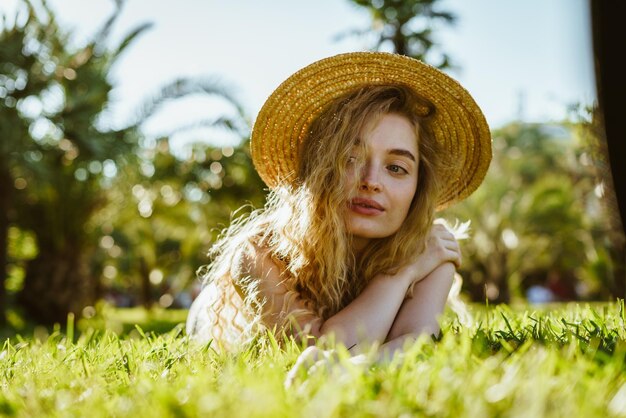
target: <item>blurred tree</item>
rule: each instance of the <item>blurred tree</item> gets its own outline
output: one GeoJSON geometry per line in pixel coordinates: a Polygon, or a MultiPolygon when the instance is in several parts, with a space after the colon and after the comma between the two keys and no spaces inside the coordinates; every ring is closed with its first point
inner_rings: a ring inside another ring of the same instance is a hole
{"type": "MultiPolygon", "coordinates": [[[[39,114],[44,114],[43,101],[44,96],[53,96],[56,79],[59,77],[55,72],[56,65],[50,58],[50,50],[57,47],[61,38],[49,43],[45,25],[36,15],[33,6],[28,2],[23,2],[21,11],[11,20],[7,15],[2,15],[0,35],[0,208],[0,322],[4,323],[5,317],[6,293],[5,284],[9,261],[8,254],[8,235],[10,225],[16,221],[18,213],[16,199],[16,191],[25,189],[28,185],[27,180],[16,170],[21,166],[35,166],[41,158],[41,143],[31,138],[31,128],[39,140],[41,136],[40,132],[46,119],[39,119],[39,114]]],[[[55,30],[55,23],[53,19],[49,22],[51,31],[55,30]]]]}
{"type": "Polygon", "coordinates": [[[597,239],[604,243],[605,257],[601,257],[593,265],[593,270],[597,272],[596,276],[606,277],[607,281],[603,284],[613,298],[626,298],[626,238],[618,202],[618,196],[612,172],[614,168],[610,163],[608,147],[602,112],[596,106],[592,111],[592,118],[590,123],[581,125],[580,134],[592,159],[598,181],[598,185],[596,189],[602,204],[602,213],[609,227],[597,239]]]}
{"type": "MultiPolygon", "coordinates": [[[[107,79],[111,67],[119,56],[148,25],[143,25],[134,30],[114,49],[106,49],[107,36],[120,11],[119,6],[91,42],[75,50],[68,48],[69,38],[59,27],[52,12],[44,2],[36,6],[29,1],[22,1],[12,26],[3,18],[1,69],[4,85],[4,105],[0,112],[3,130],[1,166],[3,184],[1,201],[9,208],[10,221],[36,234],[38,254],[26,263],[24,284],[18,298],[29,314],[41,322],[64,321],[68,311],[79,311],[97,295],[97,282],[91,276],[89,261],[94,248],[90,237],[88,223],[94,212],[104,204],[103,185],[114,175],[117,165],[135,146],[137,137],[135,126],[120,130],[112,130],[102,126],[102,114],[106,107],[111,86],[107,79]]],[[[3,219],[3,238],[8,219],[3,219]]],[[[6,258],[3,267],[6,272],[6,258]]]]}
{"type": "Polygon", "coordinates": [[[372,27],[363,29],[356,29],[339,36],[361,36],[372,34],[376,37],[372,50],[388,50],[424,61],[443,69],[451,66],[450,58],[444,51],[438,51],[437,45],[434,40],[433,31],[439,23],[448,24],[453,24],[456,19],[455,14],[437,9],[438,0],[349,0],[354,4],[365,9],[370,13],[372,20],[372,27]]]}
{"type": "MultiPolygon", "coordinates": [[[[0,200],[8,208],[0,225],[6,228],[11,222],[36,236],[37,255],[26,262],[24,284],[17,298],[30,316],[41,322],[64,321],[68,312],[80,312],[83,307],[94,302],[100,294],[100,271],[94,269],[102,258],[99,251],[108,246],[108,235],[102,236],[103,217],[113,187],[121,187],[122,193],[129,192],[117,181],[120,174],[138,167],[144,168],[159,161],[145,161],[135,155],[142,139],[138,128],[168,101],[195,94],[216,95],[231,103],[239,113],[239,121],[221,118],[209,124],[241,129],[241,109],[220,85],[209,80],[193,79],[179,79],[162,88],[141,107],[134,122],[120,130],[110,129],[106,124],[106,112],[112,86],[108,80],[111,68],[119,56],[150,24],[142,25],[133,30],[114,49],[107,45],[108,34],[120,14],[122,2],[117,2],[117,8],[91,42],[82,48],[68,48],[68,37],[57,25],[52,11],[43,3],[37,7],[25,0],[19,9],[27,15],[26,20],[16,17],[14,25],[3,25],[1,70],[5,86],[0,92],[4,96],[4,105],[0,112],[2,133],[9,141],[2,140],[1,170],[5,179],[0,200]]],[[[114,215],[129,203],[126,194],[123,199],[115,201],[114,215]]],[[[131,232],[137,218],[128,217],[125,227],[131,232]]],[[[145,269],[147,264],[144,256],[138,269],[145,269]]],[[[172,210],[169,219],[184,214],[172,210]]],[[[6,249],[3,255],[6,267],[6,249]]],[[[166,247],[171,240],[161,244],[166,247]]]]}
{"type": "Polygon", "coordinates": [[[488,173],[481,187],[465,201],[445,211],[444,216],[471,221],[471,238],[462,244],[465,256],[461,272],[467,279],[464,285],[474,301],[481,301],[486,297],[493,302],[509,302],[512,296],[522,297],[529,280],[536,281],[539,275],[542,283],[563,299],[576,299],[576,286],[584,282],[589,296],[602,297],[602,282],[607,278],[595,276],[589,267],[602,259],[602,242],[598,239],[607,228],[599,209],[600,203],[596,193],[597,181],[590,156],[577,137],[577,125],[564,123],[557,125],[512,123],[494,132],[494,157],[488,173]]]}
{"type": "Polygon", "coordinates": [[[243,145],[219,147],[198,143],[190,145],[186,158],[176,157],[171,153],[167,138],[159,140],[154,148],[144,149],[140,166],[148,164],[149,169],[140,170],[128,170],[120,179],[119,186],[111,190],[112,194],[111,216],[107,216],[103,229],[108,236],[106,240],[107,256],[102,260],[104,281],[109,286],[117,285],[126,288],[139,287],[139,299],[147,307],[155,301],[154,289],[161,295],[160,304],[165,307],[172,303],[175,295],[188,288],[195,276],[194,270],[207,262],[206,251],[221,229],[229,224],[233,213],[246,201],[253,207],[258,207],[263,204],[265,196],[263,183],[253,169],[247,143],[243,145]],[[122,199],[128,203],[120,210],[121,205],[117,204],[122,199]]]}
{"type": "Polygon", "coordinates": [[[26,32],[30,31],[35,39],[41,36],[42,29],[30,10],[25,22],[20,25],[16,18],[14,22],[10,22],[6,16],[2,16],[2,25],[0,35],[0,100],[0,255],[0,325],[5,322],[4,309],[6,302],[5,284],[8,262],[8,235],[9,227],[15,216],[14,205],[14,193],[15,187],[21,187],[23,182],[13,178],[11,167],[14,159],[20,159],[29,152],[33,152],[36,147],[32,142],[21,139],[28,135],[29,124],[20,117],[17,105],[19,99],[35,96],[49,86],[49,78],[40,73],[42,69],[35,54],[29,49],[25,48],[27,43],[26,32]],[[28,73],[23,68],[31,68],[39,65],[39,77],[26,78],[28,73]]]}
{"type": "MultiPolygon", "coordinates": [[[[588,5],[591,16],[591,29],[593,45],[595,75],[598,105],[594,112],[594,128],[597,132],[596,138],[600,138],[601,147],[597,147],[602,177],[609,188],[606,194],[612,194],[609,213],[613,216],[620,216],[619,222],[613,221],[614,226],[621,226],[621,231],[626,235],[626,174],[626,168],[622,162],[622,158],[626,153],[626,146],[623,140],[626,135],[626,127],[623,123],[623,99],[626,94],[626,84],[623,80],[620,57],[615,52],[622,49],[623,41],[626,37],[626,28],[622,22],[622,18],[626,13],[626,4],[622,2],[613,2],[591,1],[588,5]]],[[[621,268],[623,274],[619,277],[622,298],[626,298],[626,269],[621,268]]],[[[621,245],[621,265],[626,264],[626,252],[623,241],[621,245]]]]}

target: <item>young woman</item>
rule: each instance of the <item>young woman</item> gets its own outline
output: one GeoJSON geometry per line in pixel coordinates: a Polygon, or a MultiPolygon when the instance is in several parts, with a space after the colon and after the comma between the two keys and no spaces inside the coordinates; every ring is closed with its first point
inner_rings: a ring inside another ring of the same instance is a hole
{"type": "Polygon", "coordinates": [[[351,348],[368,343],[380,343],[392,351],[421,333],[438,333],[438,315],[443,311],[456,268],[462,263],[459,245],[447,227],[434,223],[435,212],[470,195],[480,184],[491,160],[491,137],[484,116],[468,92],[448,75],[419,61],[392,53],[345,53],[313,63],[291,76],[272,93],[258,115],[250,141],[255,168],[270,189],[266,207],[232,224],[211,250],[212,264],[201,272],[206,286],[191,307],[186,332],[203,341],[213,339],[216,345],[227,349],[249,339],[262,329],[271,329],[311,344],[328,337],[351,348]]]}

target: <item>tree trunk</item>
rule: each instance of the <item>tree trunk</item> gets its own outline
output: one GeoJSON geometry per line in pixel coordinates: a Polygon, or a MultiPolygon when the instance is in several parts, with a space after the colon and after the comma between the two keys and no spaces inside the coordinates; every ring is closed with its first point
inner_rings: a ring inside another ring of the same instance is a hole
{"type": "Polygon", "coordinates": [[[626,95],[626,84],[623,77],[623,69],[620,63],[623,47],[623,41],[626,36],[626,27],[623,23],[623,18],[626,11],[626,5],[620,1],[610,1],[592,0],[590,4],[595,71],[596,84],[600,109],[603,116],[604,128],[606,135],[607,152],[617,203],[617,209],[621,215],[622,231],[626,234],[626,188],[626,167],[623,163],[623,158],[626,148],[623,140],[626,135],[626,126],[623,122],[623,100],[626,95]]]}
{"type": "Polygon", "coordinates": [[[606,146],[605,157],[609,164],[608,170],[605,166],[605,180],[610,189],[608,193],[614,216],[619,213],[619,222],[613,218],[612,230],[613,260],[615,264],[612,292],[613,297],[626,298],[626,250],[623,234],[626,234],[626,165],[622,162],[626,151],[624,140],[626,133],[626,126],[623,122],[623,99],[626,95],[626,84],[623,77],[623,70],[619,51],[623,50],[623,40],[626,35],[626,27],[623,23],[623,17],[626,12],[626,5],[619,1],[592,0],[590,4],[596,84],[599,104],[604,130],[603,141],[606,146]],[[622,235],[617,237],[617,231],[621,231],[622,235]]]}
{"type": "Polygon", "coordinates": [[[141,289],[141,301],[146,310],[152,308],[151,284],[149,276],[150,274],[150,270],[147,263],[143,257],[140,260],[141,289]]]}
{"type": "Polygon", "coordinates": [[[10,206],[12,201],[12,196],[13,192],[11,178],[10,174],[4,169],[0,169],[0,326],[6,325],[6,289],[5,285],[8,272],[8,231],[10,222],[9,217],[10,206]]]}
{"type": "Polygon", "coordinates": [[[612,297],[617,298],[626,299],[626,244],[624,241],[622,235],[622,239],[613,243],[612,254],[612,260],[614,264],[613,281],[611,288],[612,297]]]}
{"type": "Polygon", "coordinates": [[[402,27],[395,27],[395,34],[392,41],[394,46],[394,52],[401,55],[409,55],[407,40],[405,36],[401,32],[402,27]]]}
{"type": "Polygon", "coordinates": [[[18,296],[18,301],[24,308],[28,315],[38,322],[44,324],[52,324],[56,323],[65,324],[68,313],[73,312],[78,318],[85,306],[94,305],[96,290],[96,281],[90,273],[88,254],[77,250],[67,250],[62,253],[41,247],[38,256],[27,263],[24,286],[18,296]]]}
{"type": "Polygon", "coordinates": [[[464,278],[463,287],[464,291],[468,294],[472,302],[483,303],[485,302],[485,285],[488,275],[486,266],[480,261],[476,260],[477,262],[473,266],[473,271],[464,271],[460,274],[464,278]],[[479,275],[480,279],[479,281],[475,281],[473,274],[479,275]]]}
{"type": "Polygon", "coordinates": [[[498,289],[498,295],[492,302],[496,304],[505,303],[509,303],[511,298],[509,280],[508,273],[509,275],[507,260],[508,256],[507,252],[498,250],[496,245],[496,249],[492,257],[492,270],[491,275],[488,279],[496,285],[498,289]]]}

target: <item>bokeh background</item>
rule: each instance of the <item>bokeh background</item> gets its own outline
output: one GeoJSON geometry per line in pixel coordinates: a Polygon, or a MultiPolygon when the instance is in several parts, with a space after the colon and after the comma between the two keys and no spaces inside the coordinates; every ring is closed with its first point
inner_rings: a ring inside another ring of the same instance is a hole
{"type": "Polygon", "coordinates": [[[153,1],[3,0],[0,6],[0,234],[0,320],[13,326],[23,317],[43,324],[65,321],[69,312],[89,319],[105,306],[187,309],[201,286],[194,271],[208,263],[207,250],[232,217],[264,204],[265,187],[252,169],[248,147],[251,125],[264,100],[279,83],[296,70],[316,60],[336,53],[359,50],[383,50],[411,55],[443,69],[466,86],[483,109],[492,129],[494,158],[485,182],[468,200],[440,214],[451,222],[471,220],[470,240],[463,242],[463,296],[469,303],[540,303],[580,300],[612,300],[625,297],[623,229],[617,214],[602,126],[598,119],[588,1],[578,0],[509,2],[444,0],[322,0],[315,2],[241,0],[228,2],[186,0],[177,2],[153,1]]]}

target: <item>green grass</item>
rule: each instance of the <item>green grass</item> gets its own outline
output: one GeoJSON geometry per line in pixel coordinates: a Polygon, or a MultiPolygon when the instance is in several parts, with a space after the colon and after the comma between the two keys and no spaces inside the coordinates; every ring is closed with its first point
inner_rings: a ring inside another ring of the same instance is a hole
{"type": "Polygon", "coordinates": [[[237,353],[219,354],[208,345],[197,345],[188,341],[180,325],[163,334],[141,330],[120,335],[108,329],[86,328],[77,336],[73,336],[71,326],[62,334],[58,329],[45,337],[17,337],[6,340],[0,351],[0,416],[125,417],[265,416],[269,417],[416,416],[458,417],[626,417],[626,337],[624,303],[586,305],[558,305],[542,309],[527,307],[523,309],[471,307],[475,323],[464,328],[451,316],[444,317],[444,335],[438,342],[423,338],[407,349],[404,356],[386,365],[353,366],[342,359],[307,376],[303,372],[290,389],[284,389],[284,378],[301,350],[295,343],[279,348],[270,336],[264,336],[237,353]]]}

